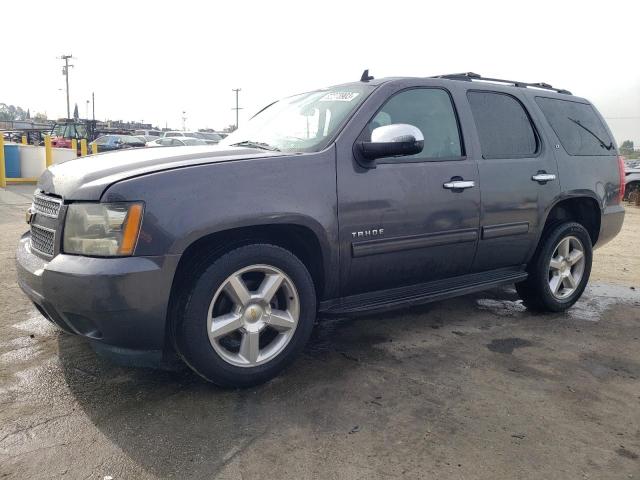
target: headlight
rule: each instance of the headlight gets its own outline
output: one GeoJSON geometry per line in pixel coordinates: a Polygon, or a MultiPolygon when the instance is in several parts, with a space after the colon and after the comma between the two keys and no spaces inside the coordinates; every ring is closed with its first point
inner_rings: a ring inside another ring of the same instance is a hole
{"type": "Polygon", "coordinates": [[[95,203],[74,203],[69,205],[66,216],[63,239],[63,252],[68,253],[95,256],[128,256],[132,254],[137,242],[143,211],[143,203],[113,203],[109,204],[95,203]]]}

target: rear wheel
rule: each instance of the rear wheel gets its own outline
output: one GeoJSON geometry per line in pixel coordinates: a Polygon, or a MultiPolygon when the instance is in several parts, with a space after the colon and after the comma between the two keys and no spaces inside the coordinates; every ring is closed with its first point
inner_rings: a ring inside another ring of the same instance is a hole
{"type": "Polygon", "coordinates": [[[303,263],[289,251],[273,245],[255,244],[238,248],[209,261],[205,260],[198,270],[192,286],[184,291],[174,331],[177,350],[189,366],[206,379],[221,386],[249,386],[265,382],[279,373],[303,347],[310,335],[316,315],[316,300],[313,282],[303,263]]]}
{"type": "Polygon", "coordinates": [[[592,257],[592,248],[590,236],[584,227],[577,223],[572,222],[558,225],[549,229],[541,240],[541,245],[528,267],[529,278],[515,286],[525,305],[530,309],[556,312],[565,310],[572,306],[581,296],[587,284],[591,269],[592,257]]]}

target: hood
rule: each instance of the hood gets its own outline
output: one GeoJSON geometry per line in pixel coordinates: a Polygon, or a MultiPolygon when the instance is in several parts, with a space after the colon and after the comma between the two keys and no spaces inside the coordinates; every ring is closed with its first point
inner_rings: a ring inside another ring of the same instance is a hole
{"type": "Polygon", "coordinates": [[[280,152],[272,152],[248,148],[206,145],[207,146],[187,146],[120,150],[81,158],[54,165],[44,172],[38,182],[38,189],[71,200],[99,200],[102,194],[109,185],[128,178],[165,170],[212,163],[287,155],[280,152]]]}

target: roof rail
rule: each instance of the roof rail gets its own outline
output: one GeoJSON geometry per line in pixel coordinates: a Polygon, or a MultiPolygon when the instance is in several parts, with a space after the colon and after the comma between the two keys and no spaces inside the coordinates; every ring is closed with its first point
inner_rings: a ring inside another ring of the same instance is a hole
{"type": "Polygon", "coordinates": [[[439,75],[431,78],[440,78],[467,81],[481,81],[511,85],[516,87],[527,88],[533,88],[551,90],[562,94],[573,95],[569,90],[555,88],[548,84],[543,82],[533,83],[529,83],[517,81],[484,77],[478,74],[471,72],[467,72],[461,73],[439,75]]]}

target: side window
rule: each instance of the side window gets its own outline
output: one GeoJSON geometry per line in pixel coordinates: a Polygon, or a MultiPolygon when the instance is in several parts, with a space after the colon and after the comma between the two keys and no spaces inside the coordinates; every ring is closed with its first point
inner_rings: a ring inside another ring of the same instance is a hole
{"type": "Polygon", "coordinates": [[[501,158],[524,157],[535,155],[538,149],[537,138],[528,115],[521,103],[515,98],[510,95],[494,92],[469,91],[467,94],[481,144],[483,158],[501,158]]]}
{"type": "Polygon", "coordinates": [[[398,93],[389,99],[369,123],[363,134],[364,140],[370,140],[371,132],[377,127],[393,124],[409,124],[419,128],[425,139],[424,148],[421,153],[410,156],[402,157],[402,159],[427,159],[454,158],[462,156],[461,140],[456,115],[449,94],[444,90],[436,88],[417,88],[398,93]]]}
{"type": "Polygon", "coordinates": [[[578,156],[609,155],[615,155],[613,144],[607,130],[591,105],[572,101],[542,97],[536,97],[536,101],[558,137],[561,144],[568,154],[578,156]]]}

